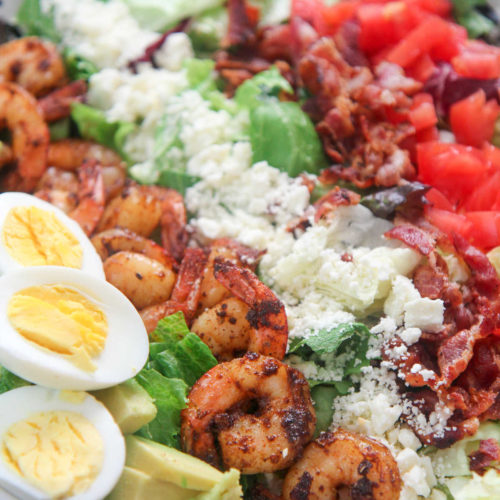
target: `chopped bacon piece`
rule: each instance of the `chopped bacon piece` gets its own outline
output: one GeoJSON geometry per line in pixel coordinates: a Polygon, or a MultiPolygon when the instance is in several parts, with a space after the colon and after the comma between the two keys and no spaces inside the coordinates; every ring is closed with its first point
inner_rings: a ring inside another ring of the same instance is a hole
{"type": "Polygon", "coordinates": [[[327,218],[330,213],[340,206],[346,206],[359,204],[360,199],[360,195],[347,189],[336,186],[333,190],[323,196],[317,201],[313,205],[316,209],[314,220],[317,222],[322,219],[327,218]]]}
{"type": "Polygon", "coordinates": [[[245,0],[228,0],[227,8],[229,17],[229,24],[227,33],[221,44],[223,48],[248,46],[254,44],[256,40],[255,26],[251,21],[248,15],[245,0]]]}
{"type": "Polygon", "coordinates": [[[388,238],[397,239],[401,241],[418,252],[422,255],[427,256],[434,251],[435,243],[430,234],[415,226],[407,224],[402,224],[396,226],[383,235],[388,238]]]}
{"type": "Polygon", "coordinates": [[[473,452],[469,455],[470,463],[470,470],[482,475],[486,472],[487,469],[495,465],[496,462],[500,461],[500,445],[493,437],[482,441],[481,439],[479,449],[473,452]]]}

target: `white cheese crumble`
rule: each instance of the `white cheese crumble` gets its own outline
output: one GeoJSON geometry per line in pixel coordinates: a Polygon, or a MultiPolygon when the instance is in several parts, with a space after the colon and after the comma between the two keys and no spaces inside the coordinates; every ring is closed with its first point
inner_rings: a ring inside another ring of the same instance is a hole
{"type": "Polygon", "coordinates": [[[53,9],[54,20],[57,31],[62,34],[62,44],[73,49],[78,54],[93,62],[98,68],[119,68],[142,55],[146,47],[156,41],[159,37],[158,33],[140,28],[137,22],[130,14],[126,5],[118,0],[111,0],[107,2],[102,2],[94,0],[42,0],[42,9],[47,12],[53,9]]]}

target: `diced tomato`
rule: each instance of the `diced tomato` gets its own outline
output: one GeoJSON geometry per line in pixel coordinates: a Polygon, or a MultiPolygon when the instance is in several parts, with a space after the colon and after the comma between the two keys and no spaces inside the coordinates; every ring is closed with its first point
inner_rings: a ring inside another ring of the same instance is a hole
{"type": "Polygon", "coordinates": [[[292,17],[298,17],[312,22],[314,20],[316,11],[322,3],[321,0],[293,0],[292,3],[291,13],[292,17]]]}
{"type": "Polygon", "coordinates": [[[437,68],[429,54],[425,53],[418,58],[410,65],[406,69],[406,74],[410,77],[423,83],[427,81],[437,68]]]}
{"type": "Polygon", "coordinates": [[[450,202],[440,191],[435,188],[431,188],[426,194],[426,198],[432,205],[432,207],[444,210],[454,211],[454,207],[450,202]]]}
{"type": "Polygon", "coordinates": [[[444,17],[448,16],[451,12],[452,5],[449,0],[405,0],[408,4],[413,6],[417,6],[423,10],[436,14],[440,16],[444,17]]]}
{"type": "Polygon", "coordinates": [[[500,170],[500,149],[496,147],[491,143],[487,142],[488,143],[484,143],[482,150],[484,156],[487,162],[496,170],[500,170]]]}
{"type": "Polygon", "coordinates": [[[469,211],[500,210],[500,171],[497,171],[492,174],[488,175],[476,186],[474,190],[461,205],[464,210],[469,211]]]}
{"type": "Polygon", "coordinates": [[[431,95],[426,93],[422,93],[414,96],[412,106],[409,112],[409,119],[417,132],[430,128],[437,124],[438,120],[433,102],[433,99],[431,95]]]}
{"type": "Polygon", "coordinates": [[[436,126],[432,126],[427,128],[426,128],[417,132],[416,135],[416,139],[418,143],[429,142],[435,142],[439,140],[439,132],[436,126]]]}
{"type": "Polygon", "coordinates": [[[245,7],[246,13],[251,24],[255,26],[258,24],[260,17],[260,8],[257,6],[251,5],[247,3],[245,7]]]}
{"type": "Polygon", "coordinates": [[[360,27],[360,34],[359,41],[361,49],[367,53],[372,54],[398,42],[421,21],[423,16],[419,9],[412,7],[405,2],[401,1],[394,1],[383,4],[377,3],[362,4],[357,8],[356,13],[360,27]]]}
{"type": "Polygon", "coordinates": [[[321,36],[334,34],[343,23],[353,18],[360,3],[357,1],[353,1],[349,2],[342,2],[332,5],[321,5],[317,10],[317,15],[313,23],[315,28],[321,36]]]}
{"type": "Polygon", "coordinates": [[[488,250],[497,246],[500,244],[500,211],[479,211],[475,212],[469,212],[464,215],[470,224],[465,232],[466,238],[474,245],[484,250],[488,250]]]}
{"type": "Polygon", "coordinates": [[[389,122],[395,125],[405,122],[409,121],[408,111],[401,111],[395,108],[386,105],[385,109],[386,117],[389,122]]]}
{"type": "Polygon", "coordinates": [[[458,55],[462,49],[462,48],[468,37],[466,29],[459,25],[448,21],[446,28],[446,33],[440,43],[434,45],[430,53],[431,57],[434,61],[444,61],[448,62],[452,60],[452,58],[458,55]]]}
{"type": "Polygon", "coordinates": [[[437,142],[425,142],[417,145],[418,180],[437,188],[454,204],[464,200],[473,190],[480,180],[484,178],[489,166],[482,151],[472,147],[455,144],[449,144],[437,142]]]}
{"type": "Polygon", "coordinates": [[[500,112],[500,107],[495,98],[487,102],[484,90],[481,89],[471,95],[453,104],[450,109],[450,122],[452,130],[458,142],[462,144],[467,144],[476,147],[480,147],[493,136],[495,124],[500,112]]]}
{"type": "Polygon", "coordinates": [[[453,236],[453,233],[461,234],[462,236],[467,237],[469,233],[472,222],[462,215],[449,211],[432,207],[425,207],[425,213],[426,217],[429,222],[451,237],[453,236]]]}
{"type": "Polygon", "coordinates": [[[447,40],[450,34],[450,23],[434,15],[429,15],[424,21],[415,28],[390,51],[387,55],[386,60],[399,65],[404,68],[409,66],[425,53],[429,53],[433,48],[447,40]]]}
{"type": "Polygon", "coordinates": [[[464,46],[459,54],[451,60],[453,66],[456,72],[465,77],[483,79],[496,78],[500,77],[500,49],[477,40],[469,40],[464,46]]]}

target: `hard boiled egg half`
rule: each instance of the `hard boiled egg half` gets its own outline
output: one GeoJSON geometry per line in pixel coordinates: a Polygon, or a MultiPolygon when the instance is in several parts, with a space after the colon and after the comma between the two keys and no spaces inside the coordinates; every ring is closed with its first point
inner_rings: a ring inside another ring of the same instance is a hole
{"type": "Polygon", "coordinates": [[[148,336],[142,320],[132,303],[117,289],[105,281],[94,277],[81,270],[54,266],[27,267],[0,277],[0,364],[17,375],[31,382],[53,388],[73,390],[94,390],[116,385],[134,376],[145,365],[149,350],[148,336]]]}
{"type": "Polygon", "coordinates": [[[96,500],[104,498],[111,490],[120,477],[125,462],[125,443],[119,428],[106,408],[87,393],[67,393],[38,386],[30,386],[15,389],[0,395],[0,498],[2,498],[2,489],[23,500],[61,499],[84,500],[96,500]]]}
{"type": "Polygon", "coordinates": [[[100,278],[104,278],[104,274],[101,260],[92,244],[77,222],[73,220],[58,208],[34,196],[22,193],[10,192],[0,194],[0,274],[29,266],[55,265],[84,270],[86,272],[100,278]]]}

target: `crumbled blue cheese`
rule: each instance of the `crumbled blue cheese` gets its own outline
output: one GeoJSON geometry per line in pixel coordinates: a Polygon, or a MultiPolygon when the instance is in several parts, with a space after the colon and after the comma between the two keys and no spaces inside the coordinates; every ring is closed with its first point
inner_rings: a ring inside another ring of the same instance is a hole
{"type": "Polygon", "coordinates": [[[76,53],[88,59],[100,68],[119,68],[142,55],[146,47],[156,41],[159,37],[158,33],[140,28],[137,22],[130,14],[126,5],[118,0],[112,0],[105,2],[94,0],[41,0],[42,9],[46,12],[53,9],[55,25],[62,38],[63,45],[74,49],[76,53]]]}
{"type": "Polygon", "coordinates": [[[404,322],[406,327],[414,327],[429,332],[438,332],[443,327],[444,311],[444,302],[440,299],[430,299],[426,297],[422,298],[419,298],[409,301],[405,306],[404,322]]]}

